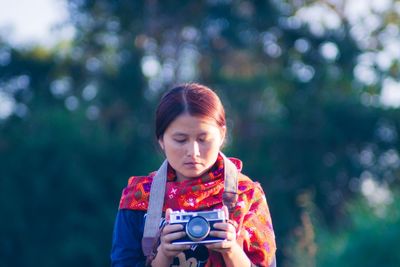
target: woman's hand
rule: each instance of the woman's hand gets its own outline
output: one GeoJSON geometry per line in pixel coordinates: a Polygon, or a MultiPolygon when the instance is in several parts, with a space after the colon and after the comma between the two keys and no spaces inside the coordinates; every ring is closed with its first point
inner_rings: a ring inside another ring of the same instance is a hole
{"type": "MultiPolygon", "coordinates": [[[[207,248],[221,253],[225,263],[225,266],[230,267],[234,267],[253,266],[250,260],[242,248],[237,242],[236,227],[230,221],[222,223],[215,223],[213,227],[219,230],[210,231],[210,235],[222,238],[224,238],[224,241],[205,245],[207,248]]],[[[227,218],[229,218],[229,214],[228,210],[225,205],[223,208],[227,218]]]]}
{"type": "Polygon", "coordinates": [[[157,250],[157,255],[155,259],[160,260],[160,257],[162,261],[166,260],[169,262],[173,260],[173,258],[183,251],[189,249],[191,245],[173,244],[172,245],[172,241],[183,237],[187,234],[183,231],[183,226],[179,224],[175,224],[171,225],[169,224],[170,214],[172,210],[167,208],[165,216],[167,223],[164,227],[161,233],[160,240],[160,244],[157,250]]]}
{"type": "MultiPolygon", "coordinates": [[[[239,246],[236,241],[236,229],[234,225],[228,222],[223,222],[221,223],[215,223],[213,227],[219,230],[216,230],[210,231],[210,235],[213,236],[225,239],[221,242],[218,242],[205,245],[208,249],[213,250],[219,252],[223,254],[228,254],[230,253],[239,246]]],[[[229,217],[229,213],[227,207],[223,206],[224,211],[227,218],[229,217]]]]}

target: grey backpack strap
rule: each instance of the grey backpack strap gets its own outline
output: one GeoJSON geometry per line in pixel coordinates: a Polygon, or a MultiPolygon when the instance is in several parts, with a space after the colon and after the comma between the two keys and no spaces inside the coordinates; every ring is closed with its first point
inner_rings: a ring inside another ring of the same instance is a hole
{"type": "Polygon", "coordinates": [[[142,241],[142,247],[144,255],[149,257],[152,252],[154,244],[158,241],[157,236],[160,226],[162,213],[162,209],[164,202],[165,191],[167,175],[168,162],[165,160],[157,172],[153,179],[150,191],[150,196],[148,208],[145,223],[143,236],[142,241]]]}
{"type": "Polygon", "coordinates": [[[237,193],[238,189],[238,177],[239,173],[235,164],[230,160],[221,152],[220,151],[220,155],[223,157],[224,163],[224,186],[223,199],[223,203],[228,209],[230,213],[231,213],[236,205],[236,204],[238,197],[237,193]]]}

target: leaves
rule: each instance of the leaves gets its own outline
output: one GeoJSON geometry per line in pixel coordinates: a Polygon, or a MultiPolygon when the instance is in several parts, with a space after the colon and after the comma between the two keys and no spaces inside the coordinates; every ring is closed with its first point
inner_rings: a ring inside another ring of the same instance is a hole
{"type": "MultiPolygon", "coordinates": [[[[154,139],[154,110],[161,95],[175,83],[193,81],[204,83],[217,91],[226,107],[228,123],[227,155],[239,157],[244,163],[244,173],[263,185],[271,212],[278,243],[278,264],[293,256],[282,252],[294,247],[301,257],[301,243],[289,244],[294,228],[306,231],[301,198],[308,191],[319,215],[315,223],[316,260],[311,252],[307,262],[329,266],[329,254],[333,251],[351,263],[350,254],[375,247],[393,263],[398,259],[389,251],[380,250],[384,243],[368,241],[366,231],[374,232],[373,240],[379,240],[378,232],[393,244],[396,240],[391,223],[383,224],[361,205],[354,212],[354,223],[346,229],[342,224],[346,204],[365,190],[365,182],[370,179],[396,189],[399,183],[399,142],[400,114],[398,109],[389,109],[380,102],[379,93],[385,84],[385,78],[397,79],[398,58],[387,61],[387,53],[398,54],[391,48],[396,38],[396,22],[398,18],[393,9],[370,5],[371,13],[379,13],[379,27],[365,30],[365,25],[343,13],[343,7],[322,1],[249,1],[101,1],[69,0],[67,4],[76,33],[75,39],[58,50],[39,47],[25,50],[0,42],[0,204],[0,211],[5,217],[0,223],[0,265],[27,266],[44,253],[46,258],[37,262],[37,266],[107,266],[113,223],[121,191],[130,175],[144,175],[157,169],[162,159],[154,139]],[[329,10],[316,16],[302,16],[314,10],[329,10]],[[325,19],[333,16],[338,24],[327,26],[325,19]],[[330,235],[331,229],[344,229],[342,234],[330,235]],[[331,251],[322,250],[321,239],[331,251]]],[[[306,248],[312,248],[312,241],[308,241],[306,248]]]]}

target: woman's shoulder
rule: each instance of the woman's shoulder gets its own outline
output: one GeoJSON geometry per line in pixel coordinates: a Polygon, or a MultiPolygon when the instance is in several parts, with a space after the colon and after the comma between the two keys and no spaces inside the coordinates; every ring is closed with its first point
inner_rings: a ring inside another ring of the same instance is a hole
{"type": "Polygon", "coordinates": [[[249,200],[254,200],[262,198],[265,198],[265,194],[263,189],[261,185],[258,181],[255,181],[250,178],[246,175],[240,172],[239,174],[238,181],[238,188],[239,198],[241,195],[241,197],[249,200]]]}
{"type": "Polygon", "coordinates": [[[154,175],[155,177],[156,171],[152,172],[147,175],[137,176],[133,176],[129,177],[127,185],[127,187],[135,186],[139,184],[152,182],[154,175]]]}
{"type": "Polygon", "coordinates": [[[261,186],[259,182],[253,180],[246,175],[240,172],[239,171],[238,182],[238,187],[239,191],[245,191],[249,189],[257,189],[261,188],[261,186]]]}
{"type": "Polygon", "coordinates": [[[245,174],[242,171],[243,167],[243,163],[240,159],[233,157],[229,157],[229,159],[236,167],[238,171],[238,187],[239,193],[246,192],[250,190],[254,190],[263,192],[262,188],[259,182],[253,180],[245,174]]]}
{"type": "Polygon", "coordinates": [[[124,209],[143,210],[147,209],[148,201],[150,193],[151,186],[155,172],[145,176],[131,176],[128,180],[127,186],[123,189],[119,207],[120,209],[124,209]]]}

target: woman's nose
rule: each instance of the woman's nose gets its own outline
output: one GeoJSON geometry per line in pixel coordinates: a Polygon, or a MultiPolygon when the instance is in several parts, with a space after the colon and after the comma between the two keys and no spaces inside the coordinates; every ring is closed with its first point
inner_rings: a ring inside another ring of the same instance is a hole
{"type": "Polygon", "coordinates": [[[193,142],[189,143],[189,145],[187,151],[187,155],[192,157],[197,156],[201,155],[200,154],[200,151],[198,142],[194,141],[196,142],[193,142]]]}

